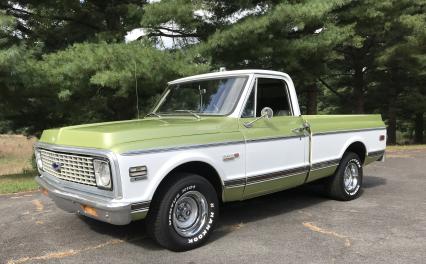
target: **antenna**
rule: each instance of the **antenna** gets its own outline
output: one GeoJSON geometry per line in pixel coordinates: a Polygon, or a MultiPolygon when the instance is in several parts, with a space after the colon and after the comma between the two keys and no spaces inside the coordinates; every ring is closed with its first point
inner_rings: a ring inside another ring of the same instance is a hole
{"type": "Polygon", "coordinates": [[[140,119],[139,102],[138,88],[138,84],[136,74],[136,62],[134,59],[134,72],[135,84],[136,100],[136,107],[137,115],[137,119],[140,119]]]}

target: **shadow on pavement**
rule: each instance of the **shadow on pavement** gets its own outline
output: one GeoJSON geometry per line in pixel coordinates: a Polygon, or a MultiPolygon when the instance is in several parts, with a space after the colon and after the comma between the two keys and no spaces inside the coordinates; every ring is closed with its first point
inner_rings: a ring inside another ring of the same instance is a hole
{"type": "Polygon", "coordinates": [[[384,185],[386,184],[386,179],[381,177],[373,176],[364,175],[363,180],[363,185],[362,183],[363,188],[369,189],[367,188],[373,188],[377,186],[384,185]]]}
{"type": "MultiPolygon", "coordinates": [[[[312,206],[330,200],[324,195],[322,185],[313,183],[296,188],[244,201],[227,203],[222,205],[220,212],[220,219],[217,224],[216,229],[211,236],[208,243],[218,240],[235,230],[234,226],[244,223],[254,222],[271,217],[288,213],[312,206]]],[[[90,228],[96,232],[125,240],[129,243],[151,250],[164,250],[148,237],[145,227],[145,221],[137,221],[125,226],[116,226],[101,222],[85,217],[80,217],[90,228]]],[[[386,183],[385,179],[373,176],[365,176],[363,184],[365,188],[373,188],[386,183]]]]}

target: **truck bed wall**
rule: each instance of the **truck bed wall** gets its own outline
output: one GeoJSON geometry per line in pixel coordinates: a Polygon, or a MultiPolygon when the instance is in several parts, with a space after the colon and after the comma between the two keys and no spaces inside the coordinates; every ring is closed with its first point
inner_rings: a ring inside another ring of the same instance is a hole
{"type": "Polygon", "coordinates": [[[303,119],[307,121],[311,125],[312,139],[311,147],[312,157],[311,159],[312,167],[307,180],[309,182],[331,175],[334,173],[344,153],[350,145],[356,142],[360,142],[364,145],[366,150],[363,154],[365,161],[365,165],[374,159],[371,153],[380,153],[386,148],[386,140],[380,140],[381,135],[386,135],[386,130],[385,125],[380,115],[303,115],[303,119]]]}

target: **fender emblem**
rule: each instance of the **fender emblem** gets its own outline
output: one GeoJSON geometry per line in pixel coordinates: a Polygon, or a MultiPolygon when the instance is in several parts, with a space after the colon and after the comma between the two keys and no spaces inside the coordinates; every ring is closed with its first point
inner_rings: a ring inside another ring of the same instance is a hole
{"type": "Polygon", "coordinates": [[[238,153],[234,153],[232,154],[228,154],[223,156],[223,161],[228,161],[233,160],[239,157],[241,155],[238,153]]]}

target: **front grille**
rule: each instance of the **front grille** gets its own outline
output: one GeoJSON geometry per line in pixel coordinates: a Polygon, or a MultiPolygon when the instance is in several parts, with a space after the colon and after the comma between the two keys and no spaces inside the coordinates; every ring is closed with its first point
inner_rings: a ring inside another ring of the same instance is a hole
{"type": "Polygon", "coordinates": [[[93,165],[93,158],[79,155],[55,152],[43,149],[39,149],[43,166],[43,170],[52,175],[58,178],[68,181],[89,185],[96,186],[96,182],[93,165]]]}

